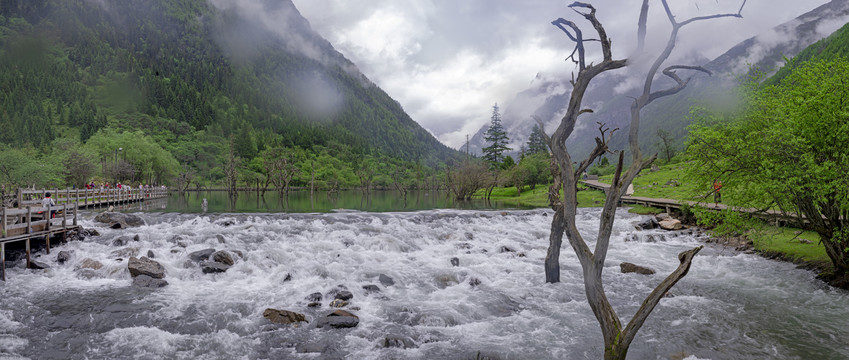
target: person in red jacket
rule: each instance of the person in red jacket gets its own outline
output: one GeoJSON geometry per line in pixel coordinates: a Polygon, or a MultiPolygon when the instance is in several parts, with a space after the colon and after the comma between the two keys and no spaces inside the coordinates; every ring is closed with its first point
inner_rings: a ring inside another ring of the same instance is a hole
{"type": "Polygon", "coordinates": [[[721,203],[721,191],[722,185],[721,181],[717,180],[715,180],[713,184],[715,204],[721,203]]]}

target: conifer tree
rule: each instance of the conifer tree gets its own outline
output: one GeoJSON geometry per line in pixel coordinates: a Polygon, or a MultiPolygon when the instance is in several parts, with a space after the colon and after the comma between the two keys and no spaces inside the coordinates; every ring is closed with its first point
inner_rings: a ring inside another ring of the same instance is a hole
{"type": "Polygon", "coordinates": [[[509,139],[501,123],[501,117],[497,103],[493,105],[493,109],[490,126],[485,133],[484,138],[490,145],[482,149],[483,153],[483,158],[492,166],[500,166],[504,160],[504,152],[511,150],[507,145],[509,139]]]}
{"type": "Polygon", "coordinates": [[[532,129],[527,144],[527,155],[531,155],[539,153],[548,153],[548,147],[545,142],[541,129],[539,125],[535,124],[532,129]]]}

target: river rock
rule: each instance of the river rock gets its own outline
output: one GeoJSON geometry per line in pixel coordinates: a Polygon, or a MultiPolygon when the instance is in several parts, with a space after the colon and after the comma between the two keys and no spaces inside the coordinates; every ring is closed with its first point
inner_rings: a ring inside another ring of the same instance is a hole
{"type": "Polygon", "coordinates": [[[349,303],[350,302],[343,300],[339,299],[335,299],[331,301],[329,305],[330,307],[339,308],[347,306],[349,303]]]}
{"type": "Polygon", "coordinates": [[[389,335],[384,338],[382,344],[383,348],[401,348],[403,349],[416,348],[418,347],[415,342],[410,337],[399,335],[389,335]]]}
{"type": "Polygon", "coordinates": [[[366,294],[377,293],[381,292],[381,289],[376,285],[370,284],[368,285],[364,285],[362,288],[364,289],[366,294]]]}
{"type": "Polygon", "coordinates": [[[630,273],[634,272],[640,274],[647,275],[651,275],[655,273],[655,271],[649,268],[644,267],[626,262],[620,263],[620,269],[622,273],[630,273]]]}
{"type": "Polygon", "coordinates": [[[346,301],[351,299],[354,297],[352,293],[350,291],[346,290],[339,290],[335,295],[335,299],[344,300],[346,301]]]}
{"type": "Polygon", "coordinates": [[[672,218],[668,218],[670,219],[666,219],[659,222],[660,227],[666,230],[679,230],[682,228],[682,224],[679,220],[672,218]]]}
{"type": "Polygon", "coordinates": [[[475,287],[479,286],[481,283],[481,281],[477,278],[474,277],[470,279],[469,284],[470,286],[475,287]]]}
{"type": "Polygon", "coordinates": [[[86,237],[93,236],[91,237],[100,236],[100,233],[95,229],[83,229],[81,233],[82,237],[86,237]]]}
{"type": "Polygon", "coordinates": [[[394,279],[384,274],[380,274],[378,278],[380,283],[385,287],[391,286],[395,284],[394,279]]]}
{"type": "Polygon", "coordinates": [[[79,266],[80,269],[89,269],[98,270],[102,268],[103,264],[96,260],[88,258],[85,258],[79,266]]]}
{"type": "Polygon", "coordinates": [[[133,279],[132,285],[136,287],[147,288],[161,288],[168,285],[167,281],[163,279],[153,278],[149,276],[145,275],[139,275],[133,279]]]}
{"type": "Polygon", "coordinates": [[[653,217],[648,217],[648,218],[641,222],[635,225],[637,229],[645,230],[654,229],[658,227],[659,225],[658,221],[653,217]]]}
{"type": "Polygon", "coordinates": [[[267,308],[263,313],[264,317],[273,323],[280,324],[296,324],[300,322],[308,322],[303,314],[293,312],[285,310],[280,310],[271,308],[267,308]]]}
{"type": "Polygon", "coordinates": [[[205,261],[200,263],[200,265],[202,272],[207,274],[212,273],[222,273],[228,270],[230,266],[228,265],[216,262],[205,261]]]}
{"type": "Polygon", "coordinates": [[[63,264],[71,258],[71,254],[66,251],[60,251],[58,254],[57,259],[57,261],[59,264],[63,264]]]}
{"type": "Polygon", "coordinates": [[[147,257],[151,259],[155,258],[155,255],[152,250],[148,250],[147,255],[147,257]]]}
{"type": "Polygon", "coordinates": [[[124,228],[141,226],[145,224],[142,218],[138,216],[130,214],[126,214],[115,212],[105,212],[96,216],[94,220],[98,222],[107,224],[111,228],[124,228]]]}
{"type": "Polygon", "coordinates": [[[224,235],[218,234],[217,233],[216,238],[220,244],[224,244],[226,243],[224,235]]]}
{"type": "Polygon", "coordinates": [[[157,262],[146,257],[137,258],[135,257],[130,257],[128,264],[128,268],[132,277],[136,277],[140,275],[146,275],[158,279],[162,279],[165,275],[163,266],[157,262]]]}
{"type": "Polygon", "coordinates": [[[214,252],[211,256],[211,258],[216,262],[230,266],[234,265],[235,262],[229,252],[222,250],[214,252]]]}
{"type": "Polygon", "coordinates": [[[189,257],[192,261],[199,262],[208,260],[212,254],[216,252],[216,250],[212,248],[208,248],[210,249],[206,249],[193,252],[188,254],[189,257]]]}
{"type": "Polygon", "coordinates": [[[115,250],[110,253],[110,256],[117,257],[134,257],[139,255],[140,249],[136,247],[128,247],[121,249],[115,250]]]}
{"type": "Polygon", "coordinates": [[[327,326],[334,328],[352,328],[358,326],[359,320],[357,316],[344,310],[337,310],[320,319],[317,323],[317,327],[321,328],[327,326]]]}
{"type": "Polygon", "coordinates": [[[137,234],[133,236],[132,240],[137,242],[141,240],[139,234],[137,234]]]}
{"type": "Polygon", "coordinates": [[[314,292],[306,297],[305,299],[310,302],[321,302],[322,300],[322,294],[319,292],[314,292]]]}
{"type": "Polygon", "coordinates": [[[501,253],[510,252],[514,252],[517,251],[507,246],[501,246],[499,249],[500,254],[501,253]]]}
{"type": "Polygon", "coordinates": [[[118,247],[127,245],[130,241],[130,238],[127,236],[120,236],[112,241],[112,245],[118,247]]]}
{"type": "Polygon", "coordinates": [[[48,269],[51,267],[50,266],[44,263],[38,261],[32,260],[31,259],[29,266],[30,269],[40,270],[43,269],[48,269]]]}
{"type": "Polygon", "coordinates": [[[458,257],[453,257],[450,259],[450,263],[451,263],[453,267],[458,267],[460,262],[458,257]]]}

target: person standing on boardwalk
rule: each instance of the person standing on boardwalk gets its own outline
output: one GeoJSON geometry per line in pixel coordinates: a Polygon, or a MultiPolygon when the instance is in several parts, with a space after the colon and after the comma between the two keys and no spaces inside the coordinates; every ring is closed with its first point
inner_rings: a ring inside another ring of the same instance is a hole
{"type": "MultiPolygon", "coordinates": [[[[45,196],[42,200],[42,207],[45,207],[49,209],[50,207],[54,207],[57,205],[51,197],[51,193],[46,191],[45,196]]],[[[56,211],[52,209],[49,213],[50,218],[51,218],[55,215],[56,211]]]]}
{"type": "Polygon", "coordinates": [[[717,180],[715,180],[713,184],[715,204],[721,203],[721,192],[722,185],[721,181],[717,180]]]}

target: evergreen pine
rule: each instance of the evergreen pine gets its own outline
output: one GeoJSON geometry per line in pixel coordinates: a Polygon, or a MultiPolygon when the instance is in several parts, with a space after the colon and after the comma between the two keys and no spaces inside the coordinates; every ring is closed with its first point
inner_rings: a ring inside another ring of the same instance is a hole
{"type": "Polygon", "coordinates": [[[504,160],[504,152],[511,150],[507,145],[509,139],[501,123],[501,117],[497,103],[493,107],[491,122],[490,126],[485,133],[484,138],[490,145],[482,149],[484,159],[493,166],[500,166],[504,160]]]}
{"type": "Polygon", "coordinates": [[[539,153],[548,153],[548,147],[544,139],[541,128],[536,124],[532,128],[527,144],[527,155],[531,155],[539,153]]]}

